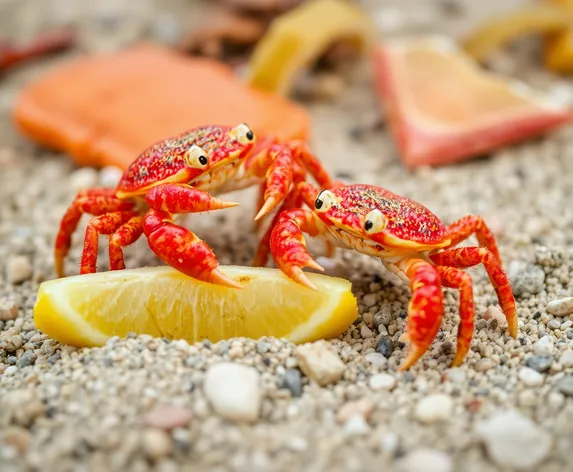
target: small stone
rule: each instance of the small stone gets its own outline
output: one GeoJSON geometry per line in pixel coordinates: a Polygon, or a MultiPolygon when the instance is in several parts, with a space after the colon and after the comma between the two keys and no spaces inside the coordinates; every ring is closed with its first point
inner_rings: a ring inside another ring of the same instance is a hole
{"type": "Polygon", "coordinates": [[[366,421],[370,416],[374,408],[374,404],[371,399],[365,398],[361,398],[363,399],[348,402],[343,405],[338,412],[336,416],[336,420],[341,423],[345,423],[350,420],[353,416],[358,415],[362,416],[366,421]]]}
{"type": "Polygon", "coordinates": [[[15,374],[19,370],[17,366],[11,365],[5,369],[4,374],[6,376],[11,376],[15,374]]]}
{"type": "Polygon", "coordinates": [[[10,353],[15,351],[22,347],[23,343],[23,341],[21,337],[17,335],[12,335],[14,336],[8,336],[8,337],[4,339],[4,341],[0,343],[0,347],[10,353]]]}
{"type": "Polygon", "coordinates": [[[13,300],[7,297],[2,297],[4,298],[0,298],[0,321],[5,321],[12,320],[16,318],[18,314],[18,305],[15,300],[13,300]]]}
{"type": "Polygon", "coordinates": [[[573,314],[573,297],[564,297],[566,298],[557,299],[550,302],[546,305],[547,312],[555,316],[567,316],[573,314]]]}
{"type": "Polygon", "coordinates": [[[260,341],[256,343],[256,347],[257,351],[259,354],[264,354],[268,352],[270,349],[270,344],[266,342],[260,341]]]}
{"type": "Polygon", "coordinates": [[[144,415],[144,424],[151,427],[166,430],[171,430],[180,427],[187,427],[193,418],[193,414],[190,409],[180,406],[162,405],[158,405],[144,415]]]}
{"type": "Polygon", "coordinates": [[[238,345],[235,345],[230,348],[229,353],[229,357],[232,359],[236,359],[243,358],[244,356],[244,351],[242,346],[238,345]]]}
{"type": "Polygon", "coordinates": [[[171,453],[173,446],[171,436],[163,430],[150,428],[144,431],[143,436],[143,445],[146,455],[153,460],[157,460],[166,457],[171,453]]]}
{"type": "Polygon", "coordinates": [[[6,428],[4,432],[2,437],[5,444],[12,446],[21,453],[25,452],[28,448],[30,441],[30,433],[26,429],[19,427],[15,426],[11,426],[6,428]]]}
{"type": "Polygon", "coordinates": [[[376,304],[376,294],[372,293],[368,293],[364,295],[363,300],[362,300],[365,305],[370,308],[376,304]]]}
{"type": "Polygon", "coordinates": [[[521,469],[533,469],[548,456],[552,446],[552,436],[541,428],[529,418],[515,411],[511,410],[495,413],[486,420],[480,422],[475,426],[475,431],[485,445],[489,456],[496,464],[502,467],[521,469]]]}
{"type": "Polygon", "coordinates": [[[382,355],[376,352],[373,352],[366,355],[365,356],[365,360],[372,364],[373,366],[378,367],[384,367],[386,366],[388,362],[386,358],[382,355]]]}
{"type": "Polygon", "coordinates": [[[448,395],[439,393],[426,396],[418,402],[415,408],[414,413],[415,418],[422,423],[429,424],[445,420],[451,416],[453,405],[453,399],[448,395]]]}
{"type": "Polygon", "coordinates": [[[26,350],[19,359],[18,362],[19,367],[22,368],[32,365],[35,361],[37,356],[36,356],[35,352],[31,350],[26,350]]]}
{"type": "Polygon", "coordinates": [[[564,368],[572,367],[573,365],[573,349],[569,349],[565,351],[564,351],[560,357],[559,362],[564,368]]]}
{"type": "Polygon", "coordinates": [[[383,453],[393,455],[397,452],[400,445],[400,440],[399,436],[395,433],[391,432],[386,432],[381,435],[379,444],[380,450],[383,453]]]}
{"type": "Polygon", "coordinates": [[[499,307],[495,305],[489,305],[484,314],[484,318],[487,322],[492,319],[495,319],[500,327],[504,327],[507,326],[507,321],[503,313],[499,307]]]}
{"type": "Polygon", "coordinates": [[[464,370],[457,368],[450,368],[444,372],[444,375],[446,379],[455,384],[461,384],[465,381],[466,377],[466,374],[464,370]]]}
{"type": "Polygon", "coordinates": [[[7,276],[8,281],[13,284],[19,284],[31,278],[33,271],[32,267],[29,260],[26,256],[12,256],[8,261],[6,266],[7,276]]]}
{"type": "Polygon", "coordinates": [[[123,170],[118,167],[114,166],[107,166],[100,170],[99,177],[99,186],[107,188],[115,188],[118,184],[123,174],[123,170]]]}
{"type": "Polygon", "coordinates": [[[98,172],[91,167],[83,167],[76,170],[70,175],[69,184],[71,189],[76,192],[90,188],[96,187],[98,184],[98,172]]]}
{"type": "Polygon", "coordinates": [[[537,371],[532,368],[528,367],[522,367],[518,374],[519,379],[528,387],[533,387],[542,385],[544,379],[542,375],[537,371]]]}
{"type": "Polygon", "coordinates": [[[223,362],[212,366],[206,371],[203,388],[207,398],[218,415],[226,419],[240,421],[254,421],[259,418],[261,402],[260,376],[257,370],[249,366],[227,362],[223,362]]]}
{"type": "Polygon", "coordinates": [[[566,396],[573,397],[573,375],[567,375],[559,380],[557,383],[557,388],[559,392],[566,396]]]}
{"type": "Polygon", "coordinates": [[[302,372],[321,386],[325,386],[329,384],[334,383],[341,379],[345,369],[345,365],[341,360],[338,355],[329,348],[329,344],[325,341],[320,342],[310,343],[297,346],[296,355],[302,372]]]}
{"type": "Polygon", "coordinates": [[[494,363],[491,359],[487,358],[481,358],[483,359],[479,359],[479,361],[475,363],[474,368],[476,371],[480,372],[484,372],[489,370],[494,367],[494,363]]]}
{"type": "Polygon", "coordinates": [[[397,462],[397,471],[402,472],[449,472],[453,471],[453,462],[450,456],[443,452],[426,448],[419,448],[409,453],[397,462]]]}
{"type": "Polygon", "coordinates": [[[361,327],[360,331],[361,333],[361,337],[365,339],[368,338],[372,338],[373,336],[372,330],[367,326],[364,323],[361,327]]]}
{"type": "Polygon", "coordinates": [[[362,436],[367,434],[370,432],[370,428],[364,417],[359,414],[357,414],[348,419],[343,428],[345,434],[349,436],[362,436]]]}
{"type": "Polygon", "coordinates": [[[543,355],[547,355],[552,356],[554,347],[554,342],[552,337],[547,335],[542,337],[537,341],[533,344],[533,350],[534,354],[542,356],[543,355]]]}
{"type": "Polygon", "coordinates": [[[287,369],[285,372],[282,383],[282,387],[288,389],[291,393],[292,397],[297,398],[301,396],[303,388],[302,385],[302,377],[301,372],[297,369],[287,369]]]}
{"type": "Polygon", "coordinates": [[[536,355],[529,357],[526,361],[526,365],[530,368],[538,372],[543,373],[548,371],[551,367],[553,359],[551,355],[536,355]]]}
{"type": "Polygon", "coordinates": [[[382,390],[386,390],[390,391],[396,386],[397,380],[392,375],[384,373],[379,373],[381,374],[376,374],[371,377],[368,382],[370,388],[377,391],[382,390]]]}
{"type": "Polygon", "coordinates": [[[528,294],[534,295],[538,293],[543,289],[545,280],[545,272],[540,266],[532,264],[528,264],[523,267],[523,269],[516,272],[512,279],[512,287],[514,295],[518,297],[528,294]]]}
{"type": "Polygon", "coordinates": [[[387,358],[391,356],[394,348],[392,339],[388,336],[382,336],[376,345],[375,350],[382,355],[387,358]]]}

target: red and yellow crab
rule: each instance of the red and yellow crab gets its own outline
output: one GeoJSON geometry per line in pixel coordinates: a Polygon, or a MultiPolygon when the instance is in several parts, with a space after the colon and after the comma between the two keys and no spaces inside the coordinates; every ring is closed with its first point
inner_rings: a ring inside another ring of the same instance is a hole
{"type": "Polygon", "coordinates": [[[270,243],[271,252],[278,267],[289,277],[299,283],[315,288],[302,271],[303,267],[322,269],[307,252],[303,233],[323,237],[338,247],[351,248],[365,254],[379,257],[388,269],[410,283],[412,295],[408,311],[408,338],[411,343],[410,353],[400,369],[407,369],[425,353],[438,332],[444,312],[442,286],[460,289],[460,322],[454,367],[462,363],[469,349],[473,333],[475,313],[471,277],[461,269],[483,264],[486,270],[507,320],[510,335],[515,338],[517,334],[517,320],[515,300],[507,277],[504,271],[493,235],[480,216],[467,216],[446,227],[437,216],[418,203],[379,187],[367,185],[338,185],[320,192],[309,183],[303,182],[294,190],[311,209],[295,208],[281,212],[271,232],[270,243]],[[473,234],[476,234],[480,247],[453,247],[473,234]]]}
{"type": "Polygon", "coordinates": [[[174,223],[173,214],[194,213],[231,207],[237,204],[221,200],[210,195],[242,189],[252,185],[260,185],[257,220],[271,211],[284,200],[295,184],[304,181],[309,172],[321,186],[331,185],[330,177],[304,143],[295,141],[283,143],[267,138],[257,144],[253,131],[244,123],[233,128],[222,126],[209,126],[192,129],[172,138],[166,139],[149,147],[126,169],[116,189],[94,188],[79,192],[63,217],[55,244],[55,266],[58,277],[64,276],[64,260],[69,251],[72,235],[84,213],[94,215],[86,229],[80,270],[82,274],[95,272],[98,252],[98,235],[103,234],[109,235],[109,258],[111,271],[125,268],[122,248],[133,243],[144,233],[152,250],[161,260],[185,274],[200,280],[239,288],[240,286],[217,270],[218,262],[208,245],[189,230],[174,223]]]}

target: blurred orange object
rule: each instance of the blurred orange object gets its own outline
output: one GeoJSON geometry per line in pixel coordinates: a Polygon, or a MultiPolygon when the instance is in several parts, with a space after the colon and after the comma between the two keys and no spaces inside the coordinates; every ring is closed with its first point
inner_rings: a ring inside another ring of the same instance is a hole
{"type": "Polygon", "coordinates": [[[227,66],[209,59],[191,58],[160,46],[144,44],[112,55],[79,59],[56,70],[26,87],[18,97],[13,112],[15,122],[24,135],[45,146],[69,153],[78,164],[97,166],[114,165],[124,169],[149,145],[190,128],[211,124],[234,125],[245,121],[260,136],[275,136],[281,139],[308,139],[310,120],[305,110],[283,98],[252,89],[241,83],[227,66]]]}
{"type": "Polygon", "coordinates": [[[571,17],[568,28],[559,32],[548,34],[544,46],[544,60],[546,68],[558,73],[569,74],[573,74],[573,0],[541,0],[548,3],[561,6],[569,10],[571,17]]]}
{"type": "Polygon", "coordinates": [[[482,71],[474,60],[461,50],[449,39],[440,37],[398,40],[381,44],[374,54],[374,70],[377,90],[389,124],[405,163],[411,167],[423,165],[443,165],[467,159],[493,150],[498,147],[536,136],[573,120],[573,112],[523,83],[482,71]]]}

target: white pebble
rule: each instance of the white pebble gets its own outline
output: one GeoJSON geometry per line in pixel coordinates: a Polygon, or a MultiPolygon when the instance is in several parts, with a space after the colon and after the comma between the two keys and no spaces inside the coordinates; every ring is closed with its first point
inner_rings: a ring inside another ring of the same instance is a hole
{"type": "Polygon", "coordinates": [[[498,465],[503,467],[521,469],[532,469],[542,462],[549,454],[552,446],[552,440],[551,435],[541,428],[528,417],[511,410],[495,413],[486,420],[479,422],[474,429],[476,433],[484,443],[491,459],[498,465]]]}
{"type": "Polygon", "coordinates": [[[395,433],[391,432],[384,432],[380,438],[379,445],[381,452],[388,454],[394,454],[398,449],[400,442],[399,436],[395,433]]]}
{"type": "Polygon", "coordinates": [[[361,326],[361,337],[364,338],[364,339],[373,337],[373,334],[370,328],[364,324],[364,325],[361,326]]]}
{"type": "Polygon", "coordinates": [[[451,416],[453,405],[453,401],[451,397],[445,394],[438,393],[427,396],[419,401],[415,408],[414,413],[415,418],[422,423],[429,424],[445,420],[451,416]]]}
{"type": "Polygon", "coordinates": [[[500,327],[504,327],[507,326],[507,321],[503,313],[500,308],[496,305],[489,305],[484,314],[484,320],[496,319],[500,327]]]}
{"type": "Polygon", "coordinates": [[[8,260],[6,269],[7,271],[7,278],[10,283],[14,284],[18,284],[23,282],[31,278],[33,270],[29,260],[26,256],[13,256],[8,260]]]}
{"type": "Polygon", "coordinates": [[[387,358],[385,357],[381,354],[377,352],[372,352],[370,353],[365,355],[365,360],[372,364],[373,366],[378,367],[383,367],[387,365],[387,358]]]}
{"type": "Polygon", "coordinates": [[[110,188],[115,188],[118,184],[124,172],[119,167],[113,166],[107,166],[100,170],[99,177],[99,185],[103,187],[110,188]]]}
{"type": "Polygon", "coordinates": [[[344,425],[344,433],[349,436],[362,436],[367,434],[370,432],[370,428],[368,424],[362,415],[356,414],[351,417],[344,425]]]}
{"type": "Polygon", "coordinates": [[[76,192],[89,188],[92,188],[98,186],[98,172],[94,169],[90,167],[84,167],[74,171],[70,176],[70,188],[76,192]]]}
{"type": "Polygon", "coordinates": [[[552,337],[548,335],[542,337],[537,341],[533,344],[533,350],[536,355],[552,355],[554,347],[554,342],[552,337]]]}
{"type": "Polygon", "coordinates": [[[371,307],[375,305],[376,303],[376,295],[373,293],[369,293],[365,295],[364,296],[362,301],[367,307],[371,307]]]}
{"type": "Polygon", "coordinates": [[[557,316],[565,316],[573,314],[573,297],[564,297],[566,298],[558,299],[554,300],[548,303],[546,307],[548,313],[557,316]]]}
{"type": "Polygon", "coordinates": [[[371,377],[368,382],[370,387],[374,390],[386,390],[391,391],[396,385],[397,381],[392,375],[384,373],[379,373],[381,374],[376,374],[371,377]]]}
{"type": "Polygon", "coordinates": [[[204,381],[204,391],[207,398],[218,415],[226,419],[240,421],[254,421],[259,418],[261,402],[261,391],[259,381],[260,376],[257,370],[249,366],[227,362],[222,362],[212,366],[207,370],[204,381]]]}
{"type": "Polygon", "coordinates": [[[519,379],[527,386],[530,387],[538,386],[542,385],[544,380],[543,375],[531,368],[527,367],[522,367],[518,374],[519,379]]]}
{"type": "Polygon", "coordinates": [[[320,385],[323,386],[336,382],[341,379],[345,369],[345,365],[336,353],[329,347],[329,343],[325,341],[319,341],[319,342],[304,344],[297,347],[296,354],[302,372],[320,385]]]}
{"type": "Polygon", "coordinates": [[[573,349],[569,349],[565,351],[564,351],[560,357],[559,362],[564,368],[572,367],[573,365],[573,349]]]}
{"type": "Polygon", "coordinates": [[[5,297],[7,298],[0,298],[0,321],[4,321],[11,320],[17,318],[18,312],[18,305],[15,300],[5,297]]]}
{"type": "Polygon", "coordinates": [[[143,444],[146,454],[153,459],[160,459],[169,455],[172,449],[172,441],[169,434],[159,429],[149,429],[143,432],[143,444]]]}
{"type": "Polygon", "coordinates": [[[398,472],[451,472],[453,469],[453,462],[450,456],[443,452],[426,448],[420,448],[409,453],[403,458],[398,461],[397,468],[398,472]]]}
{"type": "Polygon", "coordinates": [[[8,366],[4,372],[5,377],[6,376],[10,376],[15,374],[18,370],[19,369],[15,366],[8,366]]]}

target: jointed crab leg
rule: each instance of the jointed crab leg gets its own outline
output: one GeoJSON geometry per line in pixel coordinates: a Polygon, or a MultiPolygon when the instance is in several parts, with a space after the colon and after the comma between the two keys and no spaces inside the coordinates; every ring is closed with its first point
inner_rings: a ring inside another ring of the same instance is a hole
{"type": "Polygon", "coordinates": [[[475,309],[474,305],[472,281],[471,276],[461,270],[451,267],[438,266],[436,268],[441,278],[443,287],[456,288],[460,290],[459,305],[459,310],[460,322],[458,330],[457,340],[456,355],[452,365],[455,367],[460,365],[469,350],[474,329],[475,309]]]}
{"type": "Polygon", "coordinates": [[[515,301],[512,292],[511,286],[507,277],[494,254],[488,249],[484,247],[465,247],[461,248],[450,249],[431,255],[430,259],[438,265],[460,268],[468,268],[483,263],[489,278],[496,292],[499,302],[508,322],[508,329],[511,336],[516,338],[517,334],[517,317],[515,301]]]}
{"type": "Polygon", "coordinates": [[[146,194],[146,202],[152,207],[144,217],[144,231],[150,247],[157,256],[166,263],[185,274],[203,281],[224,285],[235,288],[241,288],[241,286],[221,273],[217,269],[218,263],[214,254],[208,245],[188,229],[175,224],[172,219],[171,214],[176,213],[194,213],[231,207],[237,204],[233,202],[228,202],[212,197],[208,193],[195,189],[183,184],[167,184],[156,187],[146,194]]]}
{"type": "Polygon", "coordinates": [[[120,270],[125,269],[125,265],[122,248],[131,245],[140,237],[143,232],[143,217],[138,215],[131,218],[111,235],[109,239],[109,258],[110,270],[120,270]]]}
{"type": "Polygon", "coordinates": [[[443,296],[440,277],[436,269],[432,264],[420,259],[405,259],[398,265],[410,280],[410,286],[412,294],[408,310],[408,338],[411,343],[410,351],[404,363],[400,366],[400,370],[406,370],[420,358],[427,350],[437,333],[441,323],[444,309],[443,304],[443,296]]]}

